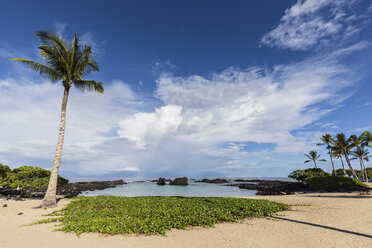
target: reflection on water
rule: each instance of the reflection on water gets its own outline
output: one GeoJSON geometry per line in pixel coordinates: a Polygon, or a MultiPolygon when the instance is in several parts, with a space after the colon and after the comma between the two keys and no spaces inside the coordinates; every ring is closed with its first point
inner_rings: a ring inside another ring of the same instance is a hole
{"type": "Polygon", "coordinates": [[[237,187],[221,185],[220,184],[196,183],[190,179],[188,186],[182,186],[166,185],[162,186],[158,185],[154,182],[144,181],[139,182],[134,181],[124,185],[120,185],[114,188],[110,188],[102,190],[90,191],[83,192],[81,195],[90,196],[102,195],[125,196],[133,197],[134,196],[186,196],[209,197],[230,197],[247,196],[251,196],[255,195],[256,191],[252,190],[241,189],[237,187]]]}

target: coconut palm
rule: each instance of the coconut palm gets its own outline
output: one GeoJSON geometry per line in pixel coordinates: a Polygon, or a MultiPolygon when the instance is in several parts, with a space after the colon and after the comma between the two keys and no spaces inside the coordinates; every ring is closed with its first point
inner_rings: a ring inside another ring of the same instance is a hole
{"type": "Polygon", "coordinates": [[[370,156],[368,150],[365,149],[364,146],[357,146],[355,150],[351,151],[351,155],[354,157],[350,160],[359,159],[360,164],[361,168],[361,176],[364,182],[367,182],[368,180],[368,174],[365,174],[366,168],[365,170],[364,160],[368,162],[370,156]]]}
{"type": "Polygon", "coordinates": [[[323,143],[318,143],[317,146],[324,145],[326,145],[326,149],[328,150],[328,154],[329,154],[332,166],[332,173],[334,176],[336,175],[335,168],[333,160],[332,149],[332,137],[329,133],[322,135],[320,139],[322,142],[323,143]]]}
{"type": "Polygon", "coordinates": [[[368,132],[370,131],[366,131],[362,133],[361,136],[362,138],[363,136],[363,140],[362,145],[365,146],[372,147],[372,133],[368,132]]]}
{"type": "Polygon", "coordinates": [[[59,167],[60,163],[65,132],[66,112],[66,108],[68,99],[68,95],[72,84],[78,89],[84,91],[95,91],[103,93],[104,89],[102,83],[91,80],[85,80],[84,76],[99,69],[98,65],[91,55],[91,47],[86,45],[80,45],[76,34],[71,42],[64,39],[60,36],[52,32],[46,31],[37,31],[35,34],[39,37],[41,44],[38,48],[40,51],[39,53],[46,63],[45,65],[31,60],[19,58],[13,58],[12,60],[20,62],[28,66],[33,70],[37,72],[42,76],[48,79],[53,83],[60,82],[64,88],[64,93],[62,102],[60,126],[57,146],[48,187],[44,198],[41,203],[40,207],[47,207],[56,205],[56,192],[59,167]]]}
{"type": "Polygon", "coordinates": [[[351,171],[354,178],[357,179],[359,179],[358,178],[351,164],[350,160],[348,156],[349,156],[351,150],[354,146],[351,139],[349,137],[347,140],[344,133],[339,133],[340,134],[337,134],[335,140],[334,138],[332,142],[333,144],[333,149],[335,154],[339,154],[344,155],[344,157],[351,171]]]}
{"type": "Polygon", "coordinates": [[[342,155],[342,153],[338,153],[334,151],[333,152],[333,147],[332,150],[332,156],[333,156],[340,159],[341,160],[341,164],[343,169],[343,174],[346,175],[346,173],[343,160],[342,155]]]}
{"type": "Polygon", "coordinates": [[[305,154],[305,155],[308,159],[309,160],[305,160],[304,163],[313,162],[315,167],[316,169],[317,167],[316,161],[318,161],[326,162],[326,160],[324,159],[319,159],[320,155],[320,153],[318,156],[317,151],[312,150],[312,151],[309,152],[309,154],[305,154]]]}

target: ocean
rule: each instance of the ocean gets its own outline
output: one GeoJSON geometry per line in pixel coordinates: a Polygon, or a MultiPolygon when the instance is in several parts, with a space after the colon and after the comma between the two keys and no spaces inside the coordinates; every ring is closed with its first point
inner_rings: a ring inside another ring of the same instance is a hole
{"type": "MultiPolygon", "coordinates": [[[[165,185],[160,186],[149,180],[143,180],[123,179],[128,184],[120,185],[114,188],[108,188],[103,190],[87,191],[81,193],[82,196],[91,196],[104,195],[133,197],[142,196],[173,196],[196,197],[235,197],[252,196],[256,195],[256,190],[241,189],[234,186],[228,186],[225,184],[198,183],[193,179],[189,180],[189,185],[185,186],[165,185]]],[[[291,179],[282,177],[280,178],[259,178],[265,180],[277,180],[288,181],[291,179]]],[[[244,179],[259,179],[257,178],[241,178],[244,179]]],[[[229,179],[234,184],[234,179],[229,179]]],[[[83,181],[74,179],[73,181],[83,181]]]]}

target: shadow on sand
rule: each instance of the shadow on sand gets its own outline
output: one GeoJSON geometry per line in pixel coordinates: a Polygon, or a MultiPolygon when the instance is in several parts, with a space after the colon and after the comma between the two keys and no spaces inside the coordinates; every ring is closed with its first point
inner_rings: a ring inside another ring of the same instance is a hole
{"type": "Polygon", "coordinates": [[[304,195],[302,196],[311,197],[317,197],[332,198],[336,198],[353,199],[371,199],[372,197],[372,195],[306,195],[308,196],[304,195]]]}
{"type": "Polygon", "coordinates": [[[326,229],[332,230],[349,234],[355,235],[372,239],[372,235],[365,234],[351,231],[341,229],[327,226],[318,224],[316,224],[308,222],[301,221],[295,220],[290,219],[281,217],[272,216],[271,218],[297,223],[302,224],[313,226],[326,229]]]}

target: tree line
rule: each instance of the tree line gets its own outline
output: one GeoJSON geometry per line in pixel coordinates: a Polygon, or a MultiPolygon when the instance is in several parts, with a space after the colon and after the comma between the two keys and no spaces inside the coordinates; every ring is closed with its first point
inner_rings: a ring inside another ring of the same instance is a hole
{"type": "MultiPolygon", "coordinates": [[[[367,169],[364,162],[367,161],[368,163],[370,155],[369,154],[368,147],[372,147],[372,135],[369,131],[365,131],[358,136],[358,135],[353,134],[348,137],[343,133],[339,133],[332,137],[332,135],[328,133],[321,136],[321,143],[318,143],[317,146],[325,145],[329,155],[332,167],[332,173],[335,177],[337,175],[337,171],[335,168],[334,159],[339,159],[341,162],[343,174],[346,175],[344,160],[344,158],[348,166],[352,176],[356,179],[361,181],[368,182],[368,174],[367,169]],[[360,166],[360,179],[351,164],[351,160],[359,160],[360,166]]],[[[317,167],[317,161],[326,162],[327,160],[320,158],[320,154],[313,150],[306,154],[305,155],[307,159],[303,163],[313,162],[316,169],[317,167]]]]}

